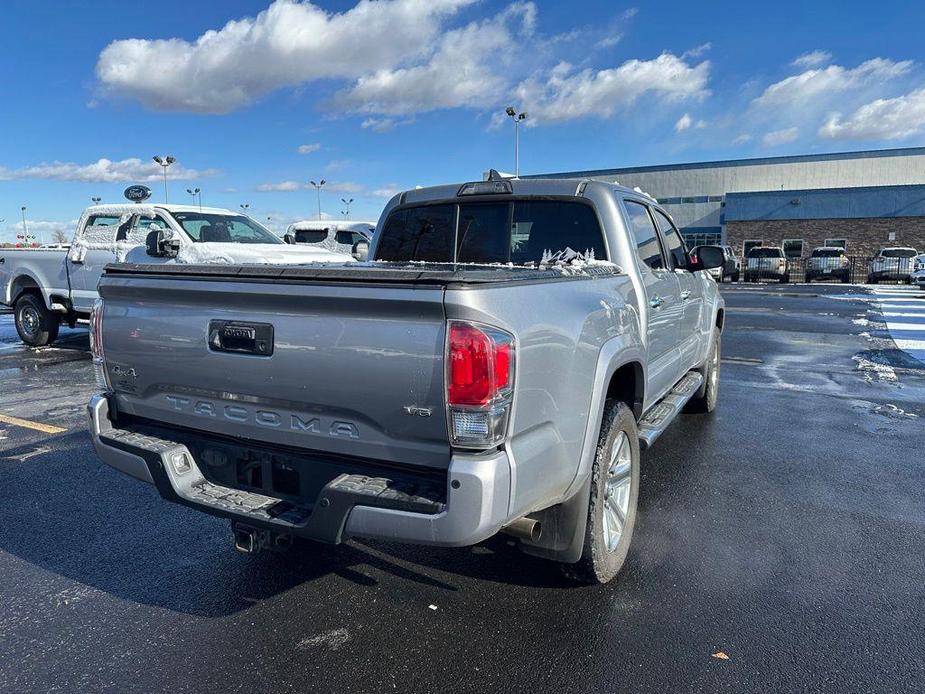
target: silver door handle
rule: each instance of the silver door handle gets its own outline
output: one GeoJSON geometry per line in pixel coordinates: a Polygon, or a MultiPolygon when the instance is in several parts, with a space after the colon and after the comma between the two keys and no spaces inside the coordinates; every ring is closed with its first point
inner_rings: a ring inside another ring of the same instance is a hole
{"type": "Polygon", "coordinates": [[[664,302],[663,298],[656,296],[651,299],[649,303],[652,308],[659,308],[664,302]]]}
{"type": "Polygon", "coordinates": [[[682,300],[687,300],[690,298],[691,292],[690,290],[683,290],[680,295],[682,300]]]}

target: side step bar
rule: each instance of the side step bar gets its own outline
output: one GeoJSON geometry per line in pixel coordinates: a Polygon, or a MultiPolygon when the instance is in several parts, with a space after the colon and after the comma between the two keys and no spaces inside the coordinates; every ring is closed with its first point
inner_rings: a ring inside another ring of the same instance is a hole
{"type": "Polygon", "coordinates": [[[656,440],[667,428],[688,402],[703,382],[703,375],[698,372],[692,371],[687,373],[661,401],[648,410],[638,424],[640,449],[644,450],[651,446],[656,440]]]}

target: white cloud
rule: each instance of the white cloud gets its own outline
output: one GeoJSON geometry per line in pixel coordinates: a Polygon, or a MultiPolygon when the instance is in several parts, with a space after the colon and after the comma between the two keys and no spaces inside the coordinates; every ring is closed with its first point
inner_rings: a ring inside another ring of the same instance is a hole
{"type": "Polygon", "coordinates": [[[678,120],[675,124],[674,130],[679,133],[690,128],[693,122],[693,121],[689,113],[685,113],[678,120]]]}
{"type": "Polygon", "coordinates": [[[902,96],[886,99],[878,99],[862,106],[856,110],[844,120],[841,113],[832,113],[817,133],[821,137],[833,139],[889,140],[905,138],[925,132],[925,87],[902,96]]]}
{"type": "Polygon", "coordinates": [[[505,68],[511,46],[522,44],[532,36],[536,18],[536,6],[529,2],[516,2],[494,17],[445,32],[425,62],[408,67],[384,68],[360,77],[354,85],[337,93],[328,105],[330,109],[391,115],[400,115],[454,107],[484,107],[495,103],[506,87],[505,68]]]}
{"type": "MultiPolygon", "coordinates": [[[[102,158],[97,161],[89,164],[56,161],[15,169],[0,167],[0,180],[27,179],[39,179],[102,183],[159,181],[163,175],[161,166],[152,161],[133,158],[116,161],[102,158]]],[[[186,168],[178,162],[169,168],[168,173],[170,180],[189,180],[200,179],[216,175],[221,172],[215,169],[198,170],[186,168]]]]}
{"type": "Polygon", "coordinates": [[[912,61],[903,61],[897,62],[882,58],[873,58],[852,69],[848,69],[838,65],[830,65],[824,68],[807,70],[799,74],[788,77],[767,87],[761,96],[755,99],[754,103],[763,106],[801,103],[816,97],[838,93],[896,78],[909,72],[913,65],[912,61]]]}
{"type": "Polygon", "coordinates": [[[317,143],[313,143],[311,144],[303,144],[298,146],[297,151],[300,154],[309,154],[321,150],[321,145],[317,143]]]}
{"type": "Polygon", "coordinates": [[[395,0],[391,2],[362,1],[343,13],[330,13],[309,2],[277,0],[258,15],[228,22],[222,29],[206,31],[193,42],[178,38],[114,40],[101,52],[95,71],[105,93],[137,99],[152,110],[224,113],[240,108],[277,89],[321,79],[355,79],[378,69],[390,69],[426,54],[439,38],[443,23],[460,9],[475,0],[395,0]]]}
{"type": "Polygon", "coordinates": [[[258,184],[255,189],[259,192],[292,192],[307,188],[306,184],[291,180],[290,180],[280,182],[258,184]]]}
{"type": "Polygon", "coordinates": [[[813,68],[827,63],[831,60],[832,56],[830,52],[822,50],[816,50],[802,54],[791,62],[792,66],[800,68],[813,68]]]}
{"type": "MultiPolygon", "coordinates": [[[[300,182],[292,180],[278,182],[264,183],[257,185],[255,190],[259,192],[296,192],[302,190],[314,190],[313,186],[308,182],[300,182]]],[[[358,183],[347,181],[339,182],[325,182],[321,192],[355,194],[364,194],[367,190],[366,186],[358,183]]]]}
{"type": "MultiPolygon", "coordinates": [[[[77,227],[78,220],[62,221],[35,220],[29,219],[27,209],[26,230],[30,236],[35,236],[37,241],[48,243],[59,241],[54,236],[59,235],[62,242],[65,238],[69,241],[77,227]]],[[[17,239],[16,236],[23,233],[23,224],[21,220],[7,226],[6,231],[0,234],[7,243],[23,243],[23,239],[17,239]]]]}
{"type": "Polygon", "coordinates": [[[768,147],[773,147],[792,142],[798,138],[800,130],[796,127],[767,132],[762,139],[762,143],[768,147]]]}
{"type": "Polygon", "coordinates": [[[561,62],[544,76],[531,78],[520,83],[514,91],[517,101],[539,122],[551,123],[592,116],[603,118],[611,116],[617,109],[631,106],[644,94],[649,93],[666,101],[699,100],[710,94],[707,87],[710,65],[707,60],[695,66],[670,53],[665,53],[652,60],[630,60],[615,68],[595,70],[589,68],[576,72],[570,64],[561,62]]]}
{"type": "Polygon", "coordinates": [[[381,198],[389,199],[393,197],[404,190],[396,184],[390,184],[370,191],[370,195],[381,198]]]}
{"type": "Polygon", "coordinates": [[[699,57],[712,48],[712,42],[706,42],[685,51],[681,56],[682,59],[695,58],[699,57]]]}
{"type": "Polygon", "coordinates": [[[390,118],[383,118],[369,117],[362,121],[361,128],[370,130],[377,133],[384,133],[393,130],[397,127],[411,124],[415,122],[413,118],[400,119],[390,118]]]}
{"type": "Polygon", "coordinates": [[[739,135],[732,140],[733,144],[738,145],[744,144],[749,142],[754,138],[749,134],[744,133],[739,135]]]}

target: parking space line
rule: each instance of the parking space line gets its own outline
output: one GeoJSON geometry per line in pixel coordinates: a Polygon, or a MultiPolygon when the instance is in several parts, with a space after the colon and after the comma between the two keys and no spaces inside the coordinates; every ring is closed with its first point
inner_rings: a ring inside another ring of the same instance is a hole
{"type": "Polygon", "coordinates": [[[9,425],[22,427],[50,434],[65,433],[67,429],[52,425],[35,422],[7,415],[0,414],[0,423],[4,423],[9,425]]]}

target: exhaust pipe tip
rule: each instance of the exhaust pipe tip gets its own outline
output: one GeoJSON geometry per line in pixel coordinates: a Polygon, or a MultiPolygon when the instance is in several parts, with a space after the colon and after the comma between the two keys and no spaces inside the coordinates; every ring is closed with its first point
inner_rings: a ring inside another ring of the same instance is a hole
{"type": "Polygon", "coordinates": [[[542,533],[542,526],[540,522],[534,519],[524,517],[516,520],[502,529],[502,532],[508,534],[528,543],[536,543],[540,540],[542,533]]]}

